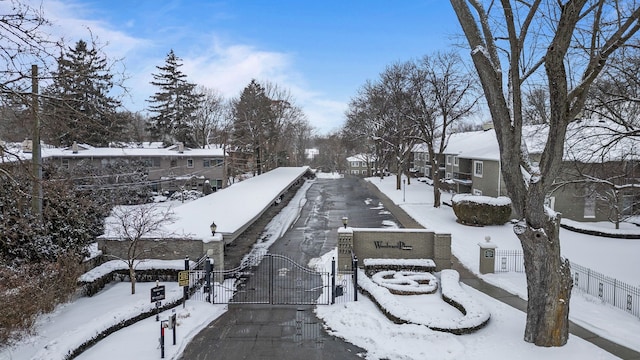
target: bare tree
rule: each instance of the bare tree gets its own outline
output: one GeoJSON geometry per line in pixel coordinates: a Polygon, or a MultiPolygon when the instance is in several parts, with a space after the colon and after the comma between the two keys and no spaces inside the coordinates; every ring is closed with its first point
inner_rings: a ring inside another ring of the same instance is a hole
{"type": "Polygon", "coordinates": [[[383,104],[383,112],[379,113],[380,127],[385,130],[383,137],[377,137],[373,139],[389,146],[395,156],[396,166],[396,189],[400,191],[402,184],[402,175],[407,175],[407,182],[410,183],[410,178],[408,170],[409,162],[414,146],[418,141],[418,129],[409,120],[407,116],[408,100],[411,96],[409,86],[410,81],[408,76],[410,65],[406,63],[398,63],[387,67],[384,72],[380,75],[380,80],[377,91],[378,101],[383,104]]]}
{"type": "Polygon", "coordinates": [[[408,64],[409,87],[406,93],[406,105],[404,112],[405,116],[419,129],[418,139],[425,144],[429,155],[429,161],[431,165],[434,196],[434,207],[441,206],[439,163],[446,149],[448,137],[454,127],[471,114],[478,100],[476,89],[477,78],[469,73],[465,68],[460,56],[455,53],[438,53],[432,56],[425,56],[419,61],[408,64]]]}
{"type": "Polygon", "coordinates": [[[358,90],[357,95],[352,98],[345,114],[346,118],[346,122],[342,132],[342,137],[346,151],[353,155],[358,154],[374,158],[378,172],[382,176],[384,168],[389,168],[388,163],[390,155],[389,146],[381,141],[385,135],[385,130],[381,125],[379,118],[381,104],[378,102],[374,102],[375,84],[369,81],[358,90]],[[373,139],[380,139],[376,141],[373,139]]]}
{"type": "Polygon", "coordinates": [[[380,79],[376,82],[367,82],[351,102],[347,115],[347,121],[344,132],[347,138],[372,144],[377,154],[379,167],[387,161],[392,160],[396,173],[396,188],[400,191],[402,182],[402,175],[408,171],[409,157],[417,140],[417,128],[410,123],[405,115],[408,88],[407,63],[398,63],[387,67],[380,75],[380,79]]]}
{"type": "Polygon", "coordinates": [[[156,239],[169,236],[171,234],[164,230],[164,226],[175,222],[175,217],[171,208],[154,203],[130,206],[119,206],[114,208],[110,216],[106,221],[107,232],[110,238],[114,238],[127,244],[126,256],[120,259],[126,263],[128,267],[131,284],[131,294],[135,294],[135,289],[136,279],[135,272],[136,268],[141,261],[141,256],[145,253],[141,242],[145,239],[156,239]]]}
{"type": "Polygon", "coordinates": [[[215,137],[215,133],[220,129],[225,113],[225,102],[221,93],[216,90],[202,86],[197,86],[195,90],[200,96],[202,100],[195,110],[193,124],[195,141],[199,147],[204,148],[211,145],[209,141],[215,137]]]}
{"type": "Polygon", "coordinates": [[[31,65],[35,63],[45,63],[52,58],[52,54],[59,48],[59,43],[50,39],[46,31],[51,24],[44,16],[42,9],[30,6],[23,1],[12,0],[4,3],[0,10],[0,91],[4,94],[26,92],[30,86],[31,70],[31,65]],[[29,81],[23,83],[25,79],[29,81]]]}
{"type": "Polygon", "coordinates": [[[545,198],[561,170],[567,126],[581,116],[590,86],[605,67],[610,56],[629,41],[639,29],[640,10],[636,3],[605,0],[531,1],[490,1],[487,6],[476,0],[450,0],[471,50],[471,56],[481,81],[498,140],[503,178],[512,201],[513,210],[520,221],[514,225],[514,231],[520,240],[524,253],[528,295],[527,319],[523,340],[542,346],[561,346],[567,343],[569,331],[569,306],[572,284],[569,262],[561,257],[559,233],[559,216],[546,212],[544,205],[545,198]],[[522,140],[523,118],[523,87],[534,80],[543,82],[549,95],[549,130],[539,162],[532,161],[522,140]]]}
{"type": "Polygon", "coordinates": [[[602,120],[606,127],[610,130],[617,132],[616,138],[631,136],[636,137],[640,136],[640,80],[638,76],[640,69],[640,49],[637,41],[634,46],[627,48],[613,56],[601,75],[596,80],[590,91],[586,104],[585,115],[595,119],[602,120]],[[610,126],[611,121],[621,126],[610,126]]]}
{"type": "Polygon", "coordinates": [[[549,122],[548,95],[544,88],[536,87],[527,92],[524,93],[523,120],[525,124],[546,124],[549,122]]]}
{"type": "Polygon", "coordinates": [[[567,142],[565,146],[565,165],[562,169],[561,177],[555,181],[558,190],[584,200],[585,206],[593,211],[596,218],[611,221],[618,229],[621,222],[638,215],[640,211],[640,169],[637,137],[619,135],[625,132],[626,127],[608,120],[585,120],[571,124],[567,132],[567,142]]]}

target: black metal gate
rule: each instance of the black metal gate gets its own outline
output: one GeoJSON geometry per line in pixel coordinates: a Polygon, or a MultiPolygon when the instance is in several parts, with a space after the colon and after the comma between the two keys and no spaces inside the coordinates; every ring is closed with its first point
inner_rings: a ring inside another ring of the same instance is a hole
{"type": "MultiPolygon", "coordinates": [[[[330,272],[314,270],[303,266],[283,255],[262,253],[254,255],[248,258],[236,269],[212,272],[212,284],[209,296],[213,303],[293,305],[304,305],[327,304],[331,303],[331,276],[330,272]]],[[[208,287],[204,291],[209,292],[208,287]]]]}

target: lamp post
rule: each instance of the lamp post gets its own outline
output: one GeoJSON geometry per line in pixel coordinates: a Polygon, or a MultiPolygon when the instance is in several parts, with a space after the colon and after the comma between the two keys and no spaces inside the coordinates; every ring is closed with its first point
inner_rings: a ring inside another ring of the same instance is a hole
{"type": "Polygon", "coordinates": [[[215,236],[215,232],[217,228],[217,224],[216,226],[215,222],[212,222],[210,226],[210,231],[211,229],[212,236],[215,236]]]}
{"type": "Polygon", "coordinates": [[[403,179],[403,202],[406,202],[406,179],[403,179]]]}
{"type": "Polygon", "coordinates": [[[347,216],[343,216],[342,218],[342,222],[344,226],[344,228],[346,228],[348,223],[348,218],[347,216]]]}

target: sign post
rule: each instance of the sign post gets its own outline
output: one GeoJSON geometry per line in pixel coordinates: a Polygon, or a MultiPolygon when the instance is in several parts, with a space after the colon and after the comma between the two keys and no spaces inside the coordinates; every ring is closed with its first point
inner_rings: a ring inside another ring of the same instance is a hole
{"type": "Polygon", "coordinates": [[[189,285],[189,271],[187,270],[183,270],[185,271],[179,271],[178,274],[178,282],[180,287],[185,287],[189,285]]]}
{"type": "Polygon", "coordinates": [[[156,317],[156,321],[159,321],[159,309],[161,305],[161,300],[165,300],[165,287],[164,285],[160,286],[158,281],[156,281],[156,287],[152,288],[151,289],[151,303],[155,302],[156,304],[156,310],[157,312],[156,317]]]}

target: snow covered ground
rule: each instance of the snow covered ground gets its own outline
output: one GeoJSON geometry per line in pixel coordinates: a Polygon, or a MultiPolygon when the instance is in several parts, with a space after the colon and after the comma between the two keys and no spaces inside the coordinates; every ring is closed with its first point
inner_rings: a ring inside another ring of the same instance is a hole
{"type": "MultiPolygon", "coordinates": [[[[541,359],[564,359],[568,358],[611,359],[616,357],[573,335],[563,348],[540,348],[522,341],[525,314],[464,285],[462,289],[491,313],[491,319],[486,327],[470,335],[455,335],[434,331],[424,326],[412,324],[396,325],[383,316],[373,303],[362,295],[357,302],[317,307],[317,314],[324,320],[329,331],[367,350],[366,359],[541,359]]],[[[59,307],[55,312],[39,319],[36,333],[13,348],[0,350],[0,360],[61,359],[74,346],[94,336],[102,329],[118,322],[132,312],[148,310],[152,305],[149,301],[149,291],[156,283],[138,283],[137,294],[132,296],[127,283],[112,284],[93,298],[82,298],[59,307]]],[[[432,208],[431,186],[415,181],[406,188],[405,202],[402,191],[395,190],[395,178],[388,177],[383,180],[376,178],[370,180],[425,227],[452,233],[452,251],[469,269],[478,272],[478,243],[488,236],[502,249],[520,249],[510,225],[475,228],[457,224],[451,208],[445,206],[439,209],[432,208]]],[[[621,240],[588,236],[562,231],[563,253],[575,262],[634,285],[640,274],[640,264],[636,258],[640,251],[640,240],[621,240]]],[[[571,319],[600,335],[640,351],[640,319],[602,303],[596,299],[574,291],[571,301],[571,319]]],[[[160,355],[159,342],[160,324],[152,317],[109,336],[81,355],[78,359],[110,360],[115,359],[158,359],[160,355]]],[[[179,307],[175,309],[178,320],[177,345],[172,345],[171,330],[165,332],[165,359],[176,359],[193,335],[226,310],[226,305],[213,305],[197,301],[188,301],[185,308],[179,307]]],[[[307,183],[292,201],[268,226],[271,243],[293,223],[304,203],[304,192],[309,188],[307,183]]],[[[481,275],[486,280],[524,297],[527,293],[523,273],[481,275]]],[[[182,293],[175,283],[166,283],[168,298],[179,297],[182,293]]],[[[436,304],[421,304],[424,313],[449,311],[436,304]]],[[[165,320],[173,312],[167,311],[159,316],[165,320]]]]}

